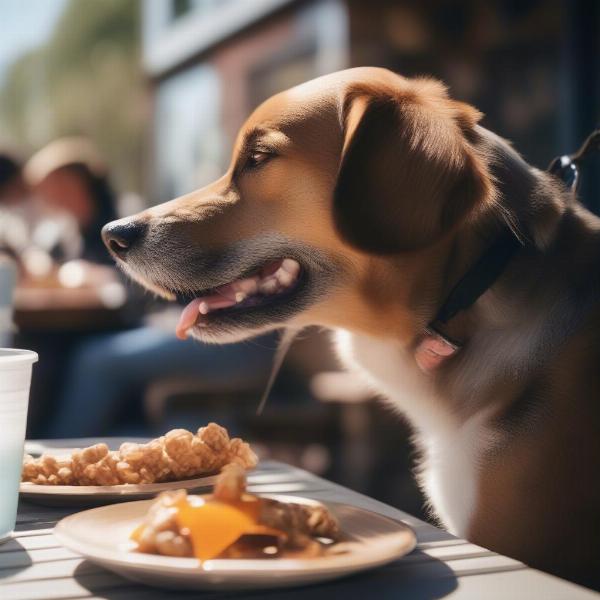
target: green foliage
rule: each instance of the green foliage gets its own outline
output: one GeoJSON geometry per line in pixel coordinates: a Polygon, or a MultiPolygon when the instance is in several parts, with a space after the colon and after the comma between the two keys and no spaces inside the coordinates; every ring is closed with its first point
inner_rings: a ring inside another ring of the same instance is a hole
{"type": "Polygon", "coordinates": [[[140,61],[140,0],[70,0],[51,38],[46,45],[23,56],[10,69],[0,90],[0,137],[30,150],[35,149],[57,137],[65,135],[87,135],[94,141],[111,165],[115,181],[119,188],[140,191],[142,186],[142,164],[144,133],[149,107],[140,61]]]}

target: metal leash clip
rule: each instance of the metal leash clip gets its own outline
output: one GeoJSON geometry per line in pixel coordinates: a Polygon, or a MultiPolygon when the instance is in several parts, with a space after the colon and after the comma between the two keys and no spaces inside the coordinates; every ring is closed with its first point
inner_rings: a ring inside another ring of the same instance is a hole
{"type": "Polygon", "coordinates": [[[558,177],[564,181],[573,192],[577,192],[579,181],[579,168],[584,159],[593,151],[600,151],[600,128],[591,133],[578,150],[574,154],[560,156],[553,159],[548,168],[548,172],[558,177]]]}

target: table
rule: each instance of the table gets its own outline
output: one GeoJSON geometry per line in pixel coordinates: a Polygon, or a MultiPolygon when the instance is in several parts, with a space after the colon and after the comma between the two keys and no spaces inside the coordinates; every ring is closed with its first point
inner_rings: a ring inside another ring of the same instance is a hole
{"type": "MultiPolygon", "coordinates": [[[[178,597],[207,599],[238,598],[301,599],[322,600],[334,598],[347,599],[390,599],[405,598],[411,600],[443,598],[478,600],[515,600],[522,599],[567,600],[599,599],[599,594],[527,567],[521,563],[460,539],[394,508],[294,467],[273,461],[266,461],[249,476],[249,489],[253,492],[295,494],[326,501],[331,500],[351,503],[405,522],[415,530],[418,538],[418,548],[406,557],[380,569],[333,582],[302,588],[241,593],[191,593],[157,590],[133,583],[87,561],[61,546],[53,536],[52,529],[57,521],[77,510],[37,506],[20,502],[15,538],[0,547],[0,599],[5,600],[43,600],[86,598],[157,600],[178,597]]],[[[56,446],[73,446],[73,440],[55,440],[56,446]]],[[[90,440],[78,440],[80,446],[88,444],[90,440]]]]}
{"type": "Polygon", "coordinates": [[[51,287],[19,286],[15,293],[15,312],[14,319],[19,331],[30,332],[54,332],[71,331],[90,332],[121,328],[129,323],[131,316],[123,309],[126,299],[126,291],[122,283],[115,281],[103,285],[77,288],[51,287]]]}

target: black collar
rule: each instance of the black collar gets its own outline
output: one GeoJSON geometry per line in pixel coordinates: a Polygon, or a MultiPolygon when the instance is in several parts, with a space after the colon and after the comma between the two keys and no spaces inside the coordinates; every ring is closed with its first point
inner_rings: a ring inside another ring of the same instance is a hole
{"type": "MultiPolygon", "coordinates": [[[[516,226],[511,228],[508,221],[501,221],[499,232],[484,252],[454,286],[426,329],[420,343],[420,348],[431,346],[431,341],[435,340],[433,347],[447,356],[455,353],[462,345],[461,340],[455,340],[444,333],[445,325],[458,313],[472,307],[485,291],[491,287],[502,273],[518,249],[523,246],[521,229],[525,215],[520,213],[525,208],[518,203],[511,202],[512,219],[516,226]]],[[[477,132],[480,137],[480,142],[491,158],[489,167],[497,188],[497,192],[501,197],[510,198],[531,196],[537,181],[529,166],[505,141],[486,129],[478,127],[477,132]]]]}
{"type": "Polygon", "coordinates": [[[477,301],[484,292],[490,288],[502,273],[514,255],[524,244],[511,228],[506,223],[493,242],[455,285],[433,319],[425,329],[423,333],[417,341],[414,351],[415,362],[424,373],[430,373],[459,351],[463,343],[459,340],[453,339],[444,332],[445,326],[456,314],[469,308],[477,301]]]}
{"type": "MultiPolygon", "coordinates": [[[[444,345],[457,351],[461,345],[460,341],[451,339],[443,331],[443,327],[458,313],[471,307],[486,290],[490,288],[502,273],[517,250],[525,245],[508,224],[504,224],[502,231],[476,262],[455,285],[433,319],[425,330],[425,335],[435,337],[444,345]]],[[[560,178],[572,191],[576,193],[579,176],[578,168],[588,155],[595,151],[600,151],[600,129],[596,129],[586,140],[575,154],[561,156],[554,159],[548,168],[550,173],[560,178]]],[[[521,157],[503,143],[496,148],[504,158],[493,166],[495,179],[500,182],[500,192],[504,193],[503,186],[507,179],[530,170],[521,157]]],[[[498,138],[491,132],[478,128],[484,138],[498,138]]]]}
{"type": "Polygon", "coordinates": [[[455,347],[460,347],[460,342],[452,339],[443,333],[443,326],[449,322],[456,314],[471,307],[486,290],[490,288],[502,273],[517,250],[523,246],[522,242],[508,225],[505,225],[502,231],[495,240],[479,258],[475,263],[455,285],[433,319],[428,326],[429,330],[444,338],[455,347]]]}

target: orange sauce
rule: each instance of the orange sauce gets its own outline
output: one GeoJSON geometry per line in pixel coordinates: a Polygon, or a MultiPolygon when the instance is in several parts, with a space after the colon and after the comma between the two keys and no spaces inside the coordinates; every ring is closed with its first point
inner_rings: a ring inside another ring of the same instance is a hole
{"type": "MultiPolygon", "coordinates": [[[[277,538],[284,536],[283,532],[260,524],[258,521],[260,510],[259,498],[247,494],[239,501],[226,502],[195,496],[189,497],[175,504],[177,525],[180,532],[189,537],[195,557],[201,561],[208,560],[219,556],[243,536],[248,535],[269,536],[277,538]]],[[[141,541],[146,525],[142,522],[130,533],[130,539],[137,543],[141,541]]]]}
{"type": "Polygon", "coordinates": [[[258,534],[280,536],[283,532],[258,524],[259,508],[258,498],[247,496],[241,500],[227,503],[210,499],[194,498],[192,504],[188,501],[178,506],[177,521],[180,531],[189,535],[196,558],[202,561],[217,557],[243,535],[252,534],[258,534]]]}

